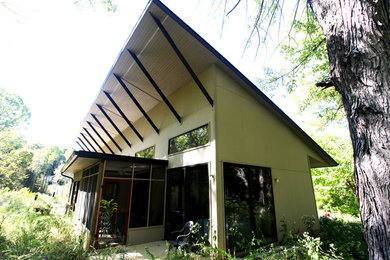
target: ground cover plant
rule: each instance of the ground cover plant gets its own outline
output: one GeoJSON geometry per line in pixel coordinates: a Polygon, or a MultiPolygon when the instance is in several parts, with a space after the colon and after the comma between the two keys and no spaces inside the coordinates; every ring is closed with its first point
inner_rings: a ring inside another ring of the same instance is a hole
{"type": "MultiPolygon", "coordinates": [[[[266,246],[262,246],[262,241],[258,239],[254,238],[245,245],[247,250],[244,254],[237,256],[232,253],[201,243],[196,246],[197,250],[195,252],[190,252],[185,248],[180,248],[176,249],[171,247],[165,259],[218,259],[222,256],[226,259],[368,259],[368,255],[367,246],[361,230],[361,223],[359,219],[350,215],[342,214],[331,215],[333,217],[321,217],[320,220],[321,231],[316,233],[309,232],[301,233],[295,233],[287,230],[287,225],[284,225],[284,236],[281,244],[271,244],[266,246]]],[[[307,229],[311,229],[310,224],[314,222],[306,216],[304,222],[308,225],[307,229]]],[[[154,256],[146,249],[146,251],[150,258],[154,260],[154,256]]]]}
{"type": "Polygon", "coordinates": [[[72,216],[54,213],[53,205],[59,200],[44,194],[39,194],[37,198],[35,194],[25,188],[17,191],[11,191],[7,189],[0,189],[0,259],[86,259],[92,256],[95,259],[105,259],[114,253],[118,253],[118,249],[108,249],[101,251],[97,251],[92,248],[83,248],[84,241],[75,236],[75,232],[72,223],[72,216]]]}

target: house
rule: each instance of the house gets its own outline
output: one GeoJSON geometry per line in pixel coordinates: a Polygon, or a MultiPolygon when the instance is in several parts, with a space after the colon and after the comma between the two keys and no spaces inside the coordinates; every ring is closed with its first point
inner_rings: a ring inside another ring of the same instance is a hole
{"type": "Polygon", "coordinates": [[[338,165],[330,156],[236,68],[171,11],[158,0],[151,0],[107,76],[81,127],[77,140],[80,150],[73,153],[62,169],[62,173],[73,178],[70,201],[81,226],[93,241],[101,239],[108,234],[119,243],[134,244],[167,239],[172,231],[180,229],[186,221],[192,220],[200,225],[200,234],[211,243],[223,249],[239,249],[238,241],[243,238],[251,239],[253,233],[265,243],[280,240],[282,220],[295,224],[296,229],[305,230],[301,218],[305,215],[317,217],[316,205],[310,169],[338,165]],[[103,232],[101,200],[109,202],[112,198],[118,205],[108,228],[103,232]]]}

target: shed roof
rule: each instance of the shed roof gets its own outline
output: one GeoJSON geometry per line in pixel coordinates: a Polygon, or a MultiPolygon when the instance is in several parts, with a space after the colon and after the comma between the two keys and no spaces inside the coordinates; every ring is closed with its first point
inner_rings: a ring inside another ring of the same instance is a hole
{"type": "MultiPolygon", "coordinates": [[[[266,107],[306,143],[312,149],[318,154],[325,163],[311,158],[311,167],[336,166],[336,162],[308,135],[245,76],[200,36],[162,3],[158,0],[151,0],[148,4],[133,31],[130,35],[105,80],[81,127],[80,134],[83,133],[85,137],[81,140],[89,141],[96,151],[101,151],[106,153],[115,152],[100,148],[113,137],[119,135],[141,117],[147,117],[147,112],[163,101],[169,106],[169,96],[189,81],[194,80],[193,74],[197,75],[213,64],[219,67],[241,86],[255,96],[260,103],[266,107]],[[136,101],[132,100],[126,92],[126,87],[133,96],[136,101]],[[171,38],[179,53],[177,53],[168,38],[171,38]],[[188,66],[183,62],[182,57],[186,60],[188,66]]],[[[172,115],[180,121],[180,115],[176,114],[172,109],[172,115]]],[[[142,133],[138,133],[136,128],[133,133],[142,139],[142,133]]],[[[150,126],[159,131],[151,119],[150,126]]],[[[206,93],[204,93],[205,98],[213,105],[206,93]]]]}
{"type": "Polygon", "coordinates": [[[129,156],[98,153],[93,152],[81,151],[74,151],[60,171],[63,173],[75,173],[84,169],[93,164],[103,160],[122,161],[132,163],[138,163],[154,165],[163,165],[168,166],[168,160],[162,160],[142,158],[129,156]]]}

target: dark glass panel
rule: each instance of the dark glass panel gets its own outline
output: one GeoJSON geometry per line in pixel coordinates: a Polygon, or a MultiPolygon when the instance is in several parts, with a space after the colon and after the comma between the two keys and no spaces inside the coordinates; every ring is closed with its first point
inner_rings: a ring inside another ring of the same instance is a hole
{"type": "Polygon", "coordinates": [[[105,239],[114,241],[122,244],[125,242],[126,232],[126,226],[128,219],[129,192],[132,181],[116,180],[105,180],[104,187],[103,199],[107,201],[113,200],[118,204],[118,209],[112,213],[108,219],[106,214],[104,214],[105,209],[103,208],[100,209],[101,214],[100,215],[100,232],[101,240],[104,241],[105,239]],[[103,225],[108,225],[105,227],[101,226],[103,225]],[[102,231],[107,228],[109,230],[102,231]]]}
{"type": "Polygon", "coordinates": [[[93,211],[95,204],[96,187],[97,185],[98,175],[94,175],[94,176],[88,178],[90,183],[89,187],[89,191],[87,196],[88,198],[89,203],[88,206],[88,212],[86,224],[86,226],[89,230],[91,227],[92,221],[93,211]]]}
{"type": "Polygon", "coordinates": [[[163,224],[164,202],[164,197],[165,183],[162,181],[152,181],[151,186],[151,196],[150,205],[149,222],[149,226],[161,225],[163,224]]]}
{"type": "Polygon", "coordinates": [[[103,199],[109,201],[112,199],[118,204],[118,211],[127,211],[128,205],[128,199],[129,195],[130,183],[129,181],[117,181],[105,180],[105,185],[103,199]]]}
{"type": "Polygon", "coordinates": [[[209,130],[208,125],[206,125],[188,132],[178,136],[170,139],[169,142],[169,154],[178,152],[182,151],[207,144],[209,141],[209,130]]]}
{"type": "Polygon", "coordinates": [[[272,242],[275,238],[275,224],[274,210],[272,190],[272,180],[271,173],[269,169],[252,168],[252,176],[253,190],[252,194],[253,202],[253,214],[254,212],[256,231],[255,231],[257,238],[258,238],[265,242],[272,242]]]}
{"type": "Polygon", "coordinates": [[[170,233],[174,231],[179,230],[183,227],[184,221],[184,206],[185,202],[184,191],[184,169],[180,168],[176,169],[169,169],[167,175],[167,190],[166,221],[166,239],[170,239],[170,233]]]}
{"type": "Polygon", "coordinates": [[[227,224],[226,230],[227,238],[227,248],[235,249],[242,240],[249,241],[252,239],[251,229],[250,206],[249,201],[249,182],[247,176],[246,170],[247,169],[230,165],[225,167],[224,181],[225,185],[225,220],[227,224]]]}
{"type": "Polygon", "coordinates": [[[150,177],[150,169],[151,165],[147,164],[136,164],[134,168],[134,178],[147,179],[151,178],[150,177]]]}
{"type": "Polygon", "coordinates": [[[167,201],[166,224],[166,238],[170,240],[170,235],[172,231],[180,230],[183,227],[184,223],[190,220],[200,224],[201,228],[200,232],[197,234],[200,238],[208,235],[209,229],[209,197],[208,174],[208,169],[207,165],[198,165],[198,166],[175,169],[169,169],[167,179],[167,201]]]}
{"type": "Polygon", "coordinates": [[[104,176],[107,177],[114,177],[127,178],[131,178],[132,176],[132,163],[126,162],[111,161],[107,161],[105,169],[105,173],[104,176]]]}
{"type": "Polygon", "coordinates": [[[251,241],[253,235],[264,243],[275,241],[276,237],[276,225],[275,221],[273,200],[271,171],[267,168],[243,165],[237,165],[225,163],[224,168],[225,198],[225,213],[227,242],[227,246],[230,250],[237,251],[241,251],[245,249],[243,246],[251,241]]]}
{"type": "Polygon", "coordinates": [[[152,168],[152,179],[166,180],[165,179],[165,175],[166,167],[164,166],[157,165],[153,165],[152,168]]]}
{"type": "Polygon", "coordinates": [[[131,205],[130,222],[130,226],[131,228],[138,227],[145,227],[147,224],[148,203],[149,191],[149,181],[139,180],[134,180],[133,182],[132,201],[131,205]]]}

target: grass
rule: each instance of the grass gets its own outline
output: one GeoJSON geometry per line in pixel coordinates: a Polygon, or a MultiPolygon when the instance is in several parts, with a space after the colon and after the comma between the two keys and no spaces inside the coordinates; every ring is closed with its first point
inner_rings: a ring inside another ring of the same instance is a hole
{"type": "MultiPolygon", "coordinates": [[[[52,210],[49,215],[36,212],[35,208],[51,209],[56,199],[42,194],[34,201],[35,195],[26,189],[14,191],[0,189],[0,259],[108,259],[118,253],[118,248],[110,248],[100,251],[91,248],[83,249],[84,242],[76,237],[72,222],[72,217],[61,214],[57,214],[52,210]]],[[[293,259],[368,259],[367,248],[361,229],[360,219],[348,215],[332,214],[332,218],[320,218],[321,232],[315,236],[311,234],[298,235],[286,232],[285,244],[279,245],[271,245],[267,247],[259,247],[261,241],[253,239],[248,246],[249,250],[246,259],[293,259]]],[[[236,258],[223,250],[202,245],[197,256],[181,251],[169,251],[166,259],[199,259],[199,254],[211,259],[216,259],[223,254],[227,260],[236,258]]]]}
{"type": "Polygon", "coordinates": [[[92,256],[95,259],[106,259],[111,255],[116,253],[117,249],[109,249],[101,251],[97,251],[91,248],[85,249],[83,246],[84,242],[75,236],[75,232],[72,223],[72,216],[54,213],[52,208],[57,199],[43,194],[39,194],[38,199],[34,201],[35,195],[27,189],[22,189],[17,191],[4,190],[0,190],[0,259],[86,259],[92,256]],[[43,214],[35,210],[35,208],[46,209],[43,214]],[[45,213],[50,209],[50,214],[45,213]]]}

